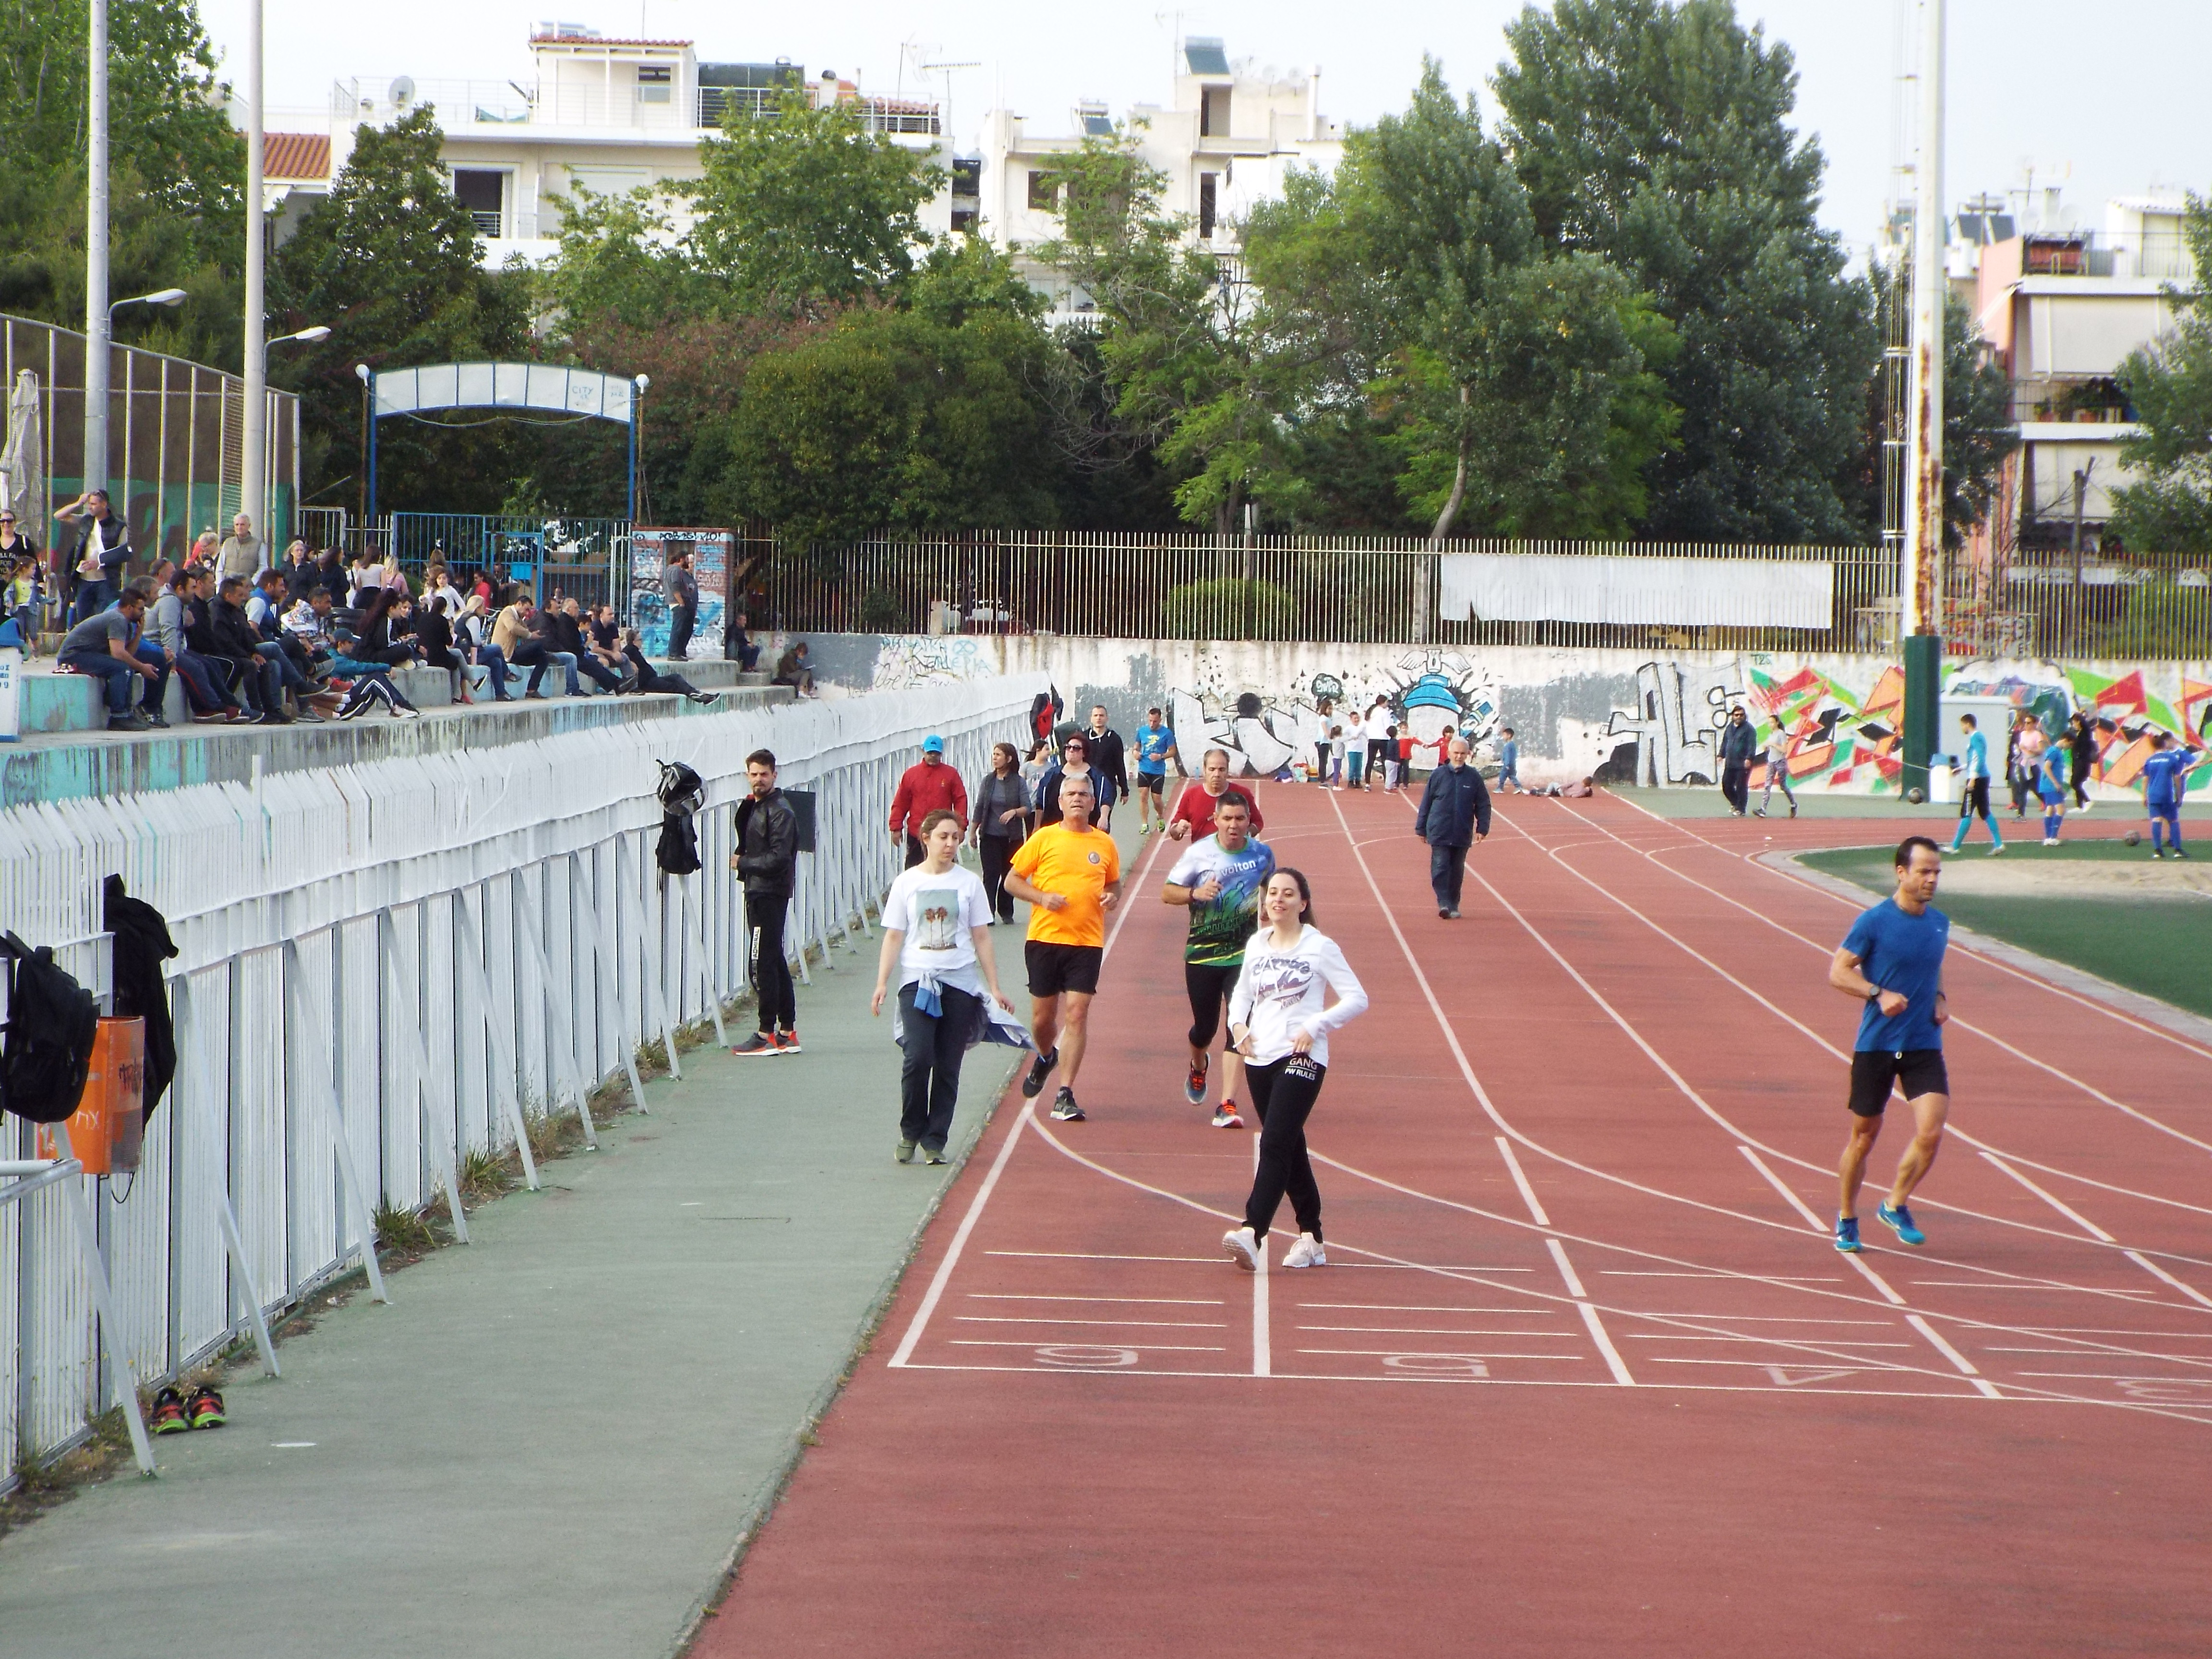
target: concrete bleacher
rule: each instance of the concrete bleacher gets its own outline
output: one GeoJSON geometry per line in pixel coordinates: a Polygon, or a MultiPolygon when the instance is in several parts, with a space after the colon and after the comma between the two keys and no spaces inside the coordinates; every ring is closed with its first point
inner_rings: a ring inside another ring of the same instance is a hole
{"type": "Polygon", "coordinates": [[[793,692],[722,660],[654,664],[662,672],[680,672],[715,701],[701,706],[669,694],[615,696],[583,684],[592,695],[568,698],[557,667],[546,673],[540,700],[523,701],[520,687],[511,687],[512,702],[455,705],[446,671],[417,667],[397,670],[394,683],[424,712],[422,720],[397,720],[379,707],[355,720],[280,726],[197,723],[191,720],[178,679],[172,676],[164,711],[172,726],[140,732],[109,732],[101,683],[89,676],[56,672],[51,657],[26,661],[18,678],[20,739],[0,746],[0,803],[11,804],[167,788],[212,781],[250,781],[258,765],[264,775],[394,757],[500,745],[597,726],[631,724],[792,700],[793,692]]]}

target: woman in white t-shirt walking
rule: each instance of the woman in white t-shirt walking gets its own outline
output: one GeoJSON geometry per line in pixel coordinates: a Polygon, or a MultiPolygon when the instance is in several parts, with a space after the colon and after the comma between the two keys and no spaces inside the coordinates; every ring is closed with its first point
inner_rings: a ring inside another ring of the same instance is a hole
{"type": "Polygon", "coordinates": [[[901,1131],[895,1155],[900,1163],[912,1163],[919,1146],[924,1164],[942,1164],[956,1109],[962,1062],[988,1014],[985,997],[1009,1012],[1012,1006],[1000,993],[988,929],[991,910],[980,878],[956,862],[963,832],[958,815],[943,809],[927,814],[921,827],[926,860],[895,879],[881,908],[884,938],[871,1013],[880,1015],[895,965],[900,975],[897,1000],[903,1049],[901,1131]]]}
{"type": "Polygon", "coordinates": [[[1300,871],[1281,867],[1270,875],[1261,902],[1266,925],[1249,941],[1230,1008],[1230,1036],[1244,1060],[1248,1087],[1261,1125],[1256,1168],[1243,1225],[1223,1236],[1229,1259],[1248,1271],[1260,1267],[1264,1240],[1284,1196],[1291,1199],[1300,1234],[1282,1259],[1285,1268],[1326,1266],[1318,1191],[1305,1141],[1305,1126],[1327,1073],[1328,1035],[1367,1008],[1368,998],[1336,944],[1313,927],[1310,885],[1300,871]],[[1324,1007],[1328,989],[1339,1000],[1324,1007]]]}

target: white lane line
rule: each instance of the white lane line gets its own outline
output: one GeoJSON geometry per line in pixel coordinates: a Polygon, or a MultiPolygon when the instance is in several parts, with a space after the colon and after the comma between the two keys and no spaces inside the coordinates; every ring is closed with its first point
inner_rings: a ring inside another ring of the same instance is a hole
{"type": "MultiPolygon", "coordinates": [[[[1133,1348],[1139,1352],[1225,1352],[1223,1346],[1151,1342],[1096,1344],[1058,1344],[1027,1340],[951,1339],[947,1346],[992,1347],[1040,1348],[1133,1348]]],[[[938,1369],[933,1367],[922,1366],[916,1369],[938,1369]]]]}
{"type": "Polygon", "coordinates": [[[1521,1336],[1538,1344],[1550,1337],[1562,1344],[1579,1340],[1574,1332],[1445,1332],[1433,1325],[1297,1325],[1301,1332],[1327,1332],[1334,1336],[1521,1336]]]}
{"type": "Polygon", "coordinates": [[[1335,1311],[1378,1311],[1405,1314],[1431,1313],[1464,1315],[1506,1315],[1546,1316],[1554,1310],[1547,1309],[1474,1307],[1437,1304],[1390,1304],[1319,1303],[1308,1302],[1297,1304],[1302,1310],[1335,1311]]]}
{"type": "Polygon", "coordinates": [[[1989,1397],[2002,1398],[1998,1389],[1980,1375],[1973,1364],[1918,1314],[1908,1313],[1905,1320],[1965,1376],[1973,1380],[1976,1388],[1989,1397]]]}
{"type": "Polygon", "coordinates": [[[1025,1105],[1013,1121],[986,1176],[963,1218],[946,1254],[933,1275],[919,1309],[889,1364],[895,1369],[908,1366],[928,1322],[943,1295],[953,1271],[981,1216],[999,1181],[1024,1127],[1033,1121],[1030,1109],[1025,1105]]]}
{"type": "Polygon", "coordinates": [[[1494,1137],[1495,1143],[1523,1200],[1538,1225],[1548,1227],[1553,1224],[1537,1198],[1507,1139],[1502,1135],[1494,1137]]]}
{"type": "Polygon", "coordinates": [[[1066,1302],[1092,1304],[1160,1305],[1224,1306],[1220,1298],[1153,1297],[1112,1297],[1036,1293],[1004,1293],[966,1292],[968,1299],[1008,1300],[1031,1302],[1066,1302]]]}
{"type": "MultiPolygon", "coordinates": [[[[1269,1304],[1269,1264],[1267,1243],[1264,1238],[1260,1243],[1258,1268],[1253,1276],[1253,1376],[1261,1377],[1272,1376],[1271,1316],[1269,1304]]],[[[1255,1133],[1251,1143],[1255,1171],[1258,1165],[1261,1136],[1255,1133]]]]}
{"type": "Polygon", "coordinates": [[[2118,1243],[2113,1235],[2088,1220],[1985,1147],[1977,1146],[1979,1156],[2000,1171],[2097,1238],[2107,1243],[2118,1243]]]}
{"type": "MultiPolygon", "coordinates": [[[[1756,1345],[1766,1340],[1760,1334],[1716,1336],[1659,1334],[1630,1334],[1626,1340],[1678,1342],[1726,1342],[1756,1345]]],[[[1829,1348],[1854,1349],[1870,1347],[1909,1349],[1911,1344],[1854,1339],[1848,1340],[1823,1336],[1820,1340],[1829,1348]]]]}
{"type": "Polygon", "coordinates": [[[1873,1285],[1893,1305],[1904,1306],[1906,1299],[1898,1292],[1879,1274],[1862,1260],[1858,1253],[1843,1253],[1844,1260],[1873,1285]]]}
{"type": "Polygon", "coordinates": [[[1006,1250],[994,1249],[983,1252],[988,1256],[1056,1260],[1136,1261],[1170,1263],[1216,1265],[1223,1259],[1218,1256],[1198,1257],[1084,1252],[1006,1250]]]}
{"type": "Polygon", "coordinates": [[[1786,1285],[1806,1284],[1831,1284],[1836,1282],[1838,1275],[1782,1275],[1762,1273],[1754,1274],[1725,1270],[1705,1270],[1697,1271],[1600,1269],[1600,1273],[1606,1276],[1641,1277],[1673,1277],[1723,1279],[1786,1285]]]}
{"type": "Polygon", "coordinates": [[[2131,1261],[2194,1301],[2207,1307],[2212,1307],[2212,1298],[2185,1283],[2172,1273],[2151,1261],[2135,1250],[2130,1249],[2124,1252],[2131,1261]]]}
{"type": "Polygon", "coordinates": [[[1817,1214],[1764,1163],[1749,1146],[1739,1144],[1738,1149],[1763,1178],[1802,1216],[1815,1233],[1825,1233],[1829,1230],[1817,1214]]]}
{"type": "Polygon", "coordinates": [[[1017,1323],[1059,1327],[1082,1326],[1133,1328],[1226,1329],[1224,1322],[1117,1319],[1094,1319],[1067,1316],[954,1316],[954,1322],[1017,1323]]]}
{"type": "Polygon", "coordinates": [[[1302,1354],[1397,1358],[1401,1356],[1460,1359],[1510,1359],[1547,1361],[1557,1363],[1584,1363],[1589,1356],[1578,1354],[1490,1352],[1456,1351],[1353,1350],[1337,1348],[1303,1348],[1297,1351],[1302,1354]]]}
{"type": "MultiPolygon", "coordinates": [[[[1914,1287],[1966,1288],[1993,1291],[2043,1291],[2072,1294],[2081,1293],[2086,1287],[2055,1281],[2043,1283],[2026,1282],[1997,1283],[1981,1280],[1944,1281],[1913,1280],[1914,1287]]],[[[2139,1305],[2174,1305],[2158,1304],[2155,1291],[2144,1290],[2106,1289],[2095,1293],[2130,1300],[2139,1305]]]]}
{"type": "Polygon", "coordinates": [[[1545,1242],[1565,1281],[1570,1295],[1577,1299],[1586,1299],[1588,1293],[1571,1262],[1561,1243],[1557,1238],[1547,1238],[1545,1242]]]}

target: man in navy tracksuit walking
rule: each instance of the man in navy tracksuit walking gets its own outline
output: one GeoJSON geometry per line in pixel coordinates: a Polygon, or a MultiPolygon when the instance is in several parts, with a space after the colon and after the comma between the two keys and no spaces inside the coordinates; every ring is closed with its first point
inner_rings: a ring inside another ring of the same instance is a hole
{"type": "Polygon", "coordinates": [[[1447,763],[1429,775],[1415,823],[1415,831],[1431,846],[1431,874],[1440,918],[1458,918],[1466,857],[1471,845],[1485,839],[1490,828],[1492,803],[1480,773],[1468,763],[1470,746],[1464,736],[1455,735],[1448,742],[1447,763]]]}

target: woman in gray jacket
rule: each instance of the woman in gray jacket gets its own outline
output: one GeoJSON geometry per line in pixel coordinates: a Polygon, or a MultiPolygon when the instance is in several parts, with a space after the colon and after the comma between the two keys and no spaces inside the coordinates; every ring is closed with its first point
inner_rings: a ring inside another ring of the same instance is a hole
{"type": "Polygon", "coordinates": [[[1011,923],[1013,919],[1013,900],[1005,885],[1012,852],[1026,839],[1032,802],[1021,775],[1019,754],[1011,744],[999,743],[994,746],[991,772],[981,782],[975,799],[973,839],[981,856],[986,898],[994,923],[1011,923]]]}

